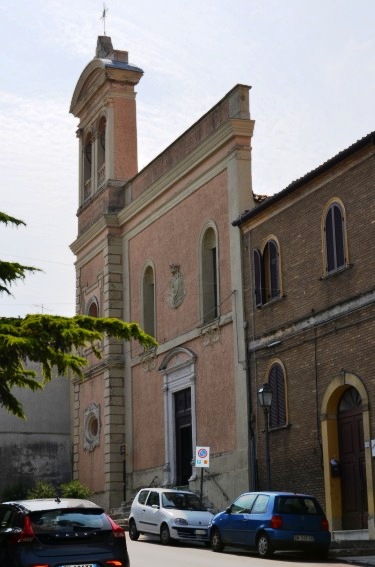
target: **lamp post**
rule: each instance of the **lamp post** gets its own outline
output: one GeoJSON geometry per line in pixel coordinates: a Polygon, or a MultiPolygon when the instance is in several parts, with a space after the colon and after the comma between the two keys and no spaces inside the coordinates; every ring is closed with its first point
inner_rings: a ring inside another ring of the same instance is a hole
{"type": "Polygon", "coordinates": [[[271,488],[270,458],[269,443],[269,413],[272,402],[272,391],[268,383],[266,383],[257,391],[258,402],[260,406],[264,411],[265,427],[265,442],[266,460],[267,482],[267,489],[270,490],[271,488]]]}

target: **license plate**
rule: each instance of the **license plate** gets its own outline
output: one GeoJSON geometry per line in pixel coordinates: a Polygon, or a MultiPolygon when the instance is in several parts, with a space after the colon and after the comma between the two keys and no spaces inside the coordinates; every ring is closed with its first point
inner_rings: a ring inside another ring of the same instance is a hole
{"type": "Polygon", "coordinates": [[[294,537],[294,541],[310,542],[314,541],[314,536],[308,535],[295,535],[294,537]]]}
{"type": "Polygon", "coordinates": [[[206,530],[202,529],[196,529],[195,531],[196,535],[204,535],[206,534],[206,530]]]}
{"type": "Polygon", "coordinates": [[[71,564],[67,565],[67,564],[57,566],[60,567],[97,567],[99,566],[95,563],[87,563],[83,564],[71,564]]]}

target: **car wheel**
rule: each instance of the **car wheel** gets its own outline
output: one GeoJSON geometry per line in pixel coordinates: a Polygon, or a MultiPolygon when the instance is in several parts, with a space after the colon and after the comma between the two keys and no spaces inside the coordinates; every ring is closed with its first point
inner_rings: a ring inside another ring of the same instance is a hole
{"type": "Polygon", "coordinates": [[[211,547],[214,552],[219,552],[223,551],[224,547],[220,534],[218,530],[219,529],[214,528],[211,532],[211,536],[210,540],[211,544],[211,547]]]}
{"type": "Polygon", "coordinates": [[[169,545],[171,542],[170,532],[168,527],[166,524],[162,524],[160,531],[160,538],[162,545],[169,545]]]}
{"type": "Polygon", "coordinates": [[[138,540],[139,536],[140,536],[140,532],[137,530],[135,521],[133,520],[131,520],[129,524],[129,535],[130,539],[134,541],[138,540]]]}
{"type": "Polygon", "coordinates": [[[262,532],[259,536],[257,542],[257,547],[258,553],[261,558],[269,558],[273,554],[273,550],[268,537],[266,533],[262,532]]]}

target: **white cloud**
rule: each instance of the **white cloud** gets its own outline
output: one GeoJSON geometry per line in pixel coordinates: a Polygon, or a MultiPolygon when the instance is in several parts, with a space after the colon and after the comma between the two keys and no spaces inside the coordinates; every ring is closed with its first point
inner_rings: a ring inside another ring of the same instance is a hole
{"type": "MultiPolygon", "coordinates": [[[[106,29],[116,49],[128,50],[130,61],[144,69],[145,74],[137,88],[139,152],[139,164],[142,168],[238,83],[250,84],[251,115],[256,122],[253,144],[253,170],[254,190],[260,193],[271,193],[283,188],[375,128],[373,116],[375,45],[373,30],[375,7],[373,0],[292,0],[282,3],[278,0],[192,0],[188,3],[165,0],[110,0],[106,29]]],[[[75,299],[73,257],[68,247],[76,233],[78,143],[75,137],[77,120],[68,114],[71,97],[80,73],[94,56],[97,36],[103,33],[102,0],[32,0],[4,0],[0,7],[3,43],[7,48],[0,61],[1,78],[0,113],[2,132],[0,143],[0,164],[2,173],[1,208],[27,221],[28,227],[16,230],[0,226],[0,257],[33,263],[46,269],[46,273],[30,277],[14,289],[15,299],[0,298],[3,314],[23,314],[41,305],[56,312],[73,313],[75,299]]]]}

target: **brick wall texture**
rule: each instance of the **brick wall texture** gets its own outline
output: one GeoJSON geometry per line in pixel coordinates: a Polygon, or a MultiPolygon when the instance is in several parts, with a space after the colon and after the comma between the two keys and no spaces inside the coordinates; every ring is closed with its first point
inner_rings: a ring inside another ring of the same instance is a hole
{"type": "MultiPolygon", "coordinates": [[[[374,196],[375,159],[373,148],[352,157],[290,193],[258,217],[254,216],[243,228],[244,270],[244,290],[246,318],[249,323],[249,350],[253,409],[258,425],[256,433],[259,486],[265,488],[266,476],[263,415],[256,402],[256,391],[268,378],[268,371],[273,361],[280,361],[285,369],[285,380],[288,426],[270,431],[269,439],[272,488],[312,492],[324,503],[324,478],[320,418],[323,396],[332,380],[340,375],[341,368],[353,373],[362,380],[368,393],[371,407],[375,404],[374,354],[375,308],[371,295],[374,289],[375,258],[371,250],[375,235],[374,196]],[[342,203],[345,211],[349,258],[349,267],[325,278],[322,229],[325,207],[333,199],[342,203]],[[282,293],[280,298],[259,308],[254,305],[253,251],[256,247],[260,251],[271,235],[279,244],[282,286],[282,293]],[[267,346],[276,341],[281,341],[274,346],[267,346]]],[[[375,426],[371,419],[371,438],[375,438],[375,426]]]]}

